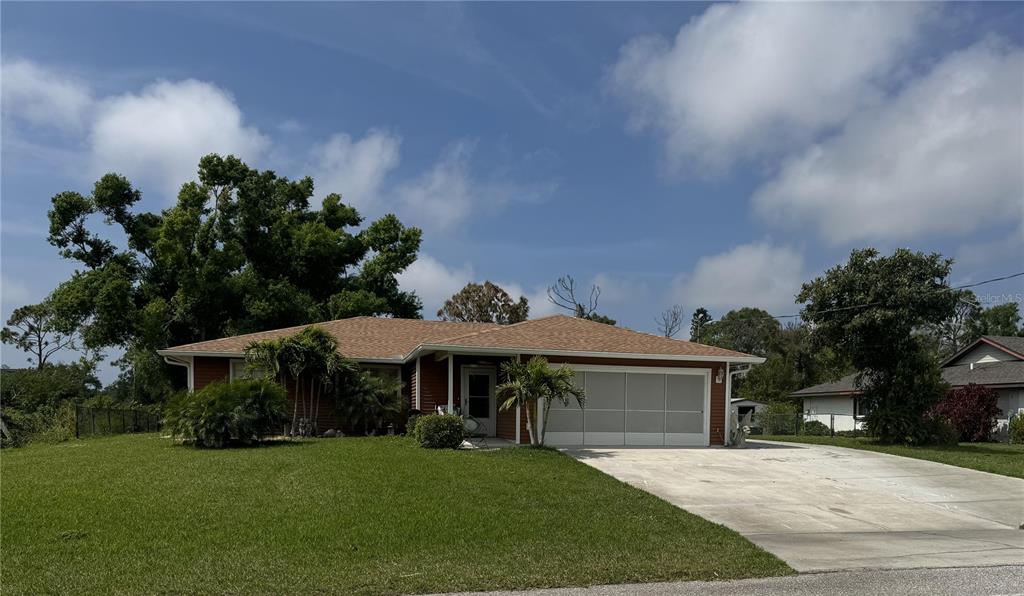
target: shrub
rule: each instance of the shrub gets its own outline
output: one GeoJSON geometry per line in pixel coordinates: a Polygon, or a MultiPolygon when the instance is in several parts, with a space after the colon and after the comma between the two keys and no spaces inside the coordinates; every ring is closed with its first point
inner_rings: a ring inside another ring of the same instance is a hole
{"type": "Polygon", "coordinates": [[[755,414],[754,421],[762,430],[764,435],[789,435],[796,434],[801,416],[795,405],[784,402],[771,402],[762,411],[755,414]]]}
{"type": "Polygon", "coordinates": [[[1014,444],[1024,444],[1024,414],[1018,414],[1010,419],[1008,425],[1008,429],[1009,441],[1014,444]]]}
{"type": "Polygon", "coordinates": [[[802,431],[802,434],[813,436],[828,436],[831,434],[831,430],[829,426],[817,420],[812,420],[804,423],[802,431]]]}
{"type": "Polygon", "coordinates": [[[994,391],[982,385],[969,384],[948,393],[946,397],[931,409],[931,415],[948,421],[956,431],[960,441],[981,442],[989,440],[1000,410],[997,404],[998,396],[994,391]]]}
{"type": "Polygon", "coordinates": [[[423,415],[417,419],[412,431],[416,440],[422,447],[431,448],[442,448],[453,449],[458,448],[466,437],[466,433],[463,420],[460,416],[452,414],[423,415]]]}
{"type": "Polygon", "coordinates": [[[935,416],[926,416],[923,420],[921,424],[908,443],[912,445],[919,446],[929,445],[932,446],[954,446],[958,444],[959,434],[953,425],[943,418],[935,416]]]}
{"type": "Polygon", "coordinates": [[[181,394],[172,400],[165,412],[165,424],[174,437],[180,437],[200,447],[221,448],[228,446],[233,440],[247,445],[280,428],[287,417],[287,399],[285,389],[274,382],[262,379],[212,383],[198,392],[181,394]]]}

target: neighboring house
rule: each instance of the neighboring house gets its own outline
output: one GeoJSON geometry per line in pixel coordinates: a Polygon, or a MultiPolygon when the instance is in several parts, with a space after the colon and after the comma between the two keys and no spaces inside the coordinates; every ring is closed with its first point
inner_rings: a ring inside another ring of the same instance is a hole
{"type": "MultiPolygon", "coordinates": [[[[762,358],[720,348],[656,336],[578,318],[558,315],[507,325],[360,317],[315,324],[336,338],[340,353],[368,367],[400,377],[409,407],[426,413],[442,409],[467,413],[480,420],[490,435],[521,443],[528,441],[524,410],[499,412],[494,393],[502,360],[543,355],[552,363],[571,365],[586,393],[586,410],[554,404],[547,422],[547,442],[553,445],[724,445],[728,426],[726,402],[731,365],[763,363],[762,358]]],[[[244,349],[253,341],[290,336],[307,326],[300,326],[183,345],[157,351],[167,362],[188,368],[188,387],[195,391],[216,380],[240,377],[244,370],[244,349]]],[[[329,407],[321,407],[316,426],[320,431],[339,425],[329,407]]]]}
{"type": "MultiPolygon", "coordinates": [[[[1003,431],[1010,417],[1024,411],[1024,338],[1008,336],[983,336],[940,364],[943,379],[954,388],[972,383],[987,386],[998,394],[998,406],[1002,412],[998,420],[999,431],[1003,431]]],[[[860,427],[860,421],[864,413],[860,407],[857,390],[854,386],[855,374],[851,374],[833,383],[826,383],[810,387],[794,392],[792,396],[802,398],[805,418],[818,420],[827,425],[834,420],[836,430],[849,430],[860,427]]]]}
{"type": "Polygon", "coordinates": [[[745,426],[754,427],[758,426],[758,422],[754,416],[763,411],[767,404],[757,401],[739,398],[731,398],[731,405],[737,416],[739,427],[745,426]]]}

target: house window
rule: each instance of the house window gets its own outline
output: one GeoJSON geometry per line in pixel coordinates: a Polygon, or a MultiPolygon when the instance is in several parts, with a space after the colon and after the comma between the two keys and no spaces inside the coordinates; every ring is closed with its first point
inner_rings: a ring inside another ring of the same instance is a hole
{"type": "Polygon", "coordinates": [[[230,367],[230,380],[245,379],[247,378],[258,379],[265,377],[265,369],[258,367],[247,367],[245,361],[240,359],[231,360],[230,367]]]}

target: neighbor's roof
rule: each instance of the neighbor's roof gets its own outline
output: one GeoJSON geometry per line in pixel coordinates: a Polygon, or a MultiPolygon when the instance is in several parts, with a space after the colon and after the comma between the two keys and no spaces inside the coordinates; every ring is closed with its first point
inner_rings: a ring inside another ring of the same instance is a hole
{"type": "Polygon", "coordinates": [[[972,351],[980,344],[987,344],[1003,351],[1010,355],[1020,359],[1024,359],[1024,337],[985,335],[972,342],[943,361],[940,366],[945,366],[952,362],[956,361],[966,354],[972,351]]]}
{"type": "MultiPolygon", "coordinates": [[[[941,369],[942,378],[953,387],[963,386],[972,383],[982,385],[1000,387],[1009,387],[1024,386],[1024,361],[1006,361],[975,364],[973,368],[968,364],[948,366],[941,369]]],[[[790,394],[799,397],[842,396],[855,394],[859,392],[854,385],[855,372],[842,378],[835,382],[821,384],[799,390],[790,394]]]]}
{"type": "MultiPolygon", "coordinates": [[[[379,360],[402,361],[421,348],[434,351],[464,351],[535,354],[581,353],[598,356],[632,356],[654,358],[661,356],[671,359],[693,358],[703,360],[717,359],[748,362],[761,362],[760,358],[726,349],[662,337],[564,315],[557,315],[504,326],[488,323],[470,323],[360,317],[314,324],[337,338],[340,354],[358,360],[379,360]]],[[[291,336],[308,326],[298,326],[177,346],[159,351],[161,355],[197,355],[232,356],[241,355],[250,342],[291,336]]]]}

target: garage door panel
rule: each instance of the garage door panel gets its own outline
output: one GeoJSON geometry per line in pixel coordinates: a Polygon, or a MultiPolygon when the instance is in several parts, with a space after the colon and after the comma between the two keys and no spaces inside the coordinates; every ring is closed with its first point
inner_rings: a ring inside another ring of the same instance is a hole
{"type": "Polygon", "coordinates": [[[625,406],[625,373],[593,372],[588,371],[586,375],[586,385],[585,385],[587,408],[614,410],[622,410],[625,406]]]}
{"type": "MultiPolygon", "coordinates": [[[[570,397],[568,404],[564,405],[558,400],[554,400],[551,407],[551,411],[558,410],[580,410],[579,405],[574,398],[570,397]]],[[[576,387],[585,391],[585,387],[586,371],[575,371],[573,382],[576,387]]]]}
{"type": "Polygon", "coordinates": [[[665,406],[665,397],[666,375],[659,374],[627,373],[626,390],[627,394],[626,407],[631,410],[663,410],[665,406]]]}
{"type": "Polygon", "coordinates": [[[686,433],[703,434],[704,426],[704,412],[666,412],[666,432],[671,433],[686,433]]]}
{"type": "Polygon", "coordinates": [[[641,412],[631,410],[626,412],[626,418],[625,431],[628,433],[664,433],[665,429],[665,415],[664,411],[652,412],[645,411],[641,412]]]}
{"type": "Polygon", "coordinates": [[[585,413],[585,432],[616,432],[623,433],[624,429],[625,420],[623,411],[593,411],[588,409],[585,413]]]}
{"type": "Polygon", "coordinates": [[[706,378],[702,375],[669,375],[667,382],[666,409],[678,411],[698,411],[703,410],[705,393],[704,383],[706,378]]]}
{"type": "Polygon", "coordinates": [[[625,435],[625,444],[635,446],[660,446],[665,444],[665,434],[660,432],[658,433],[637,433],[627,432],[625,435]]]}
{"type": "Polygon", "coordinates": [[[618,446],[625,445],[625,435],[621,430],[618,432],[590,432],[589,429],[584,434],[584,444],[596,446],[618,446]]]}
{"type": "Polygon", "coordinates": [[[557,410],[553,408],[549,411],[547,420],[546,427],[549,432],[577,432],[582,433],[584,429],[583,411],[576,406],[574,410],[566,409],[557,410]]]}

